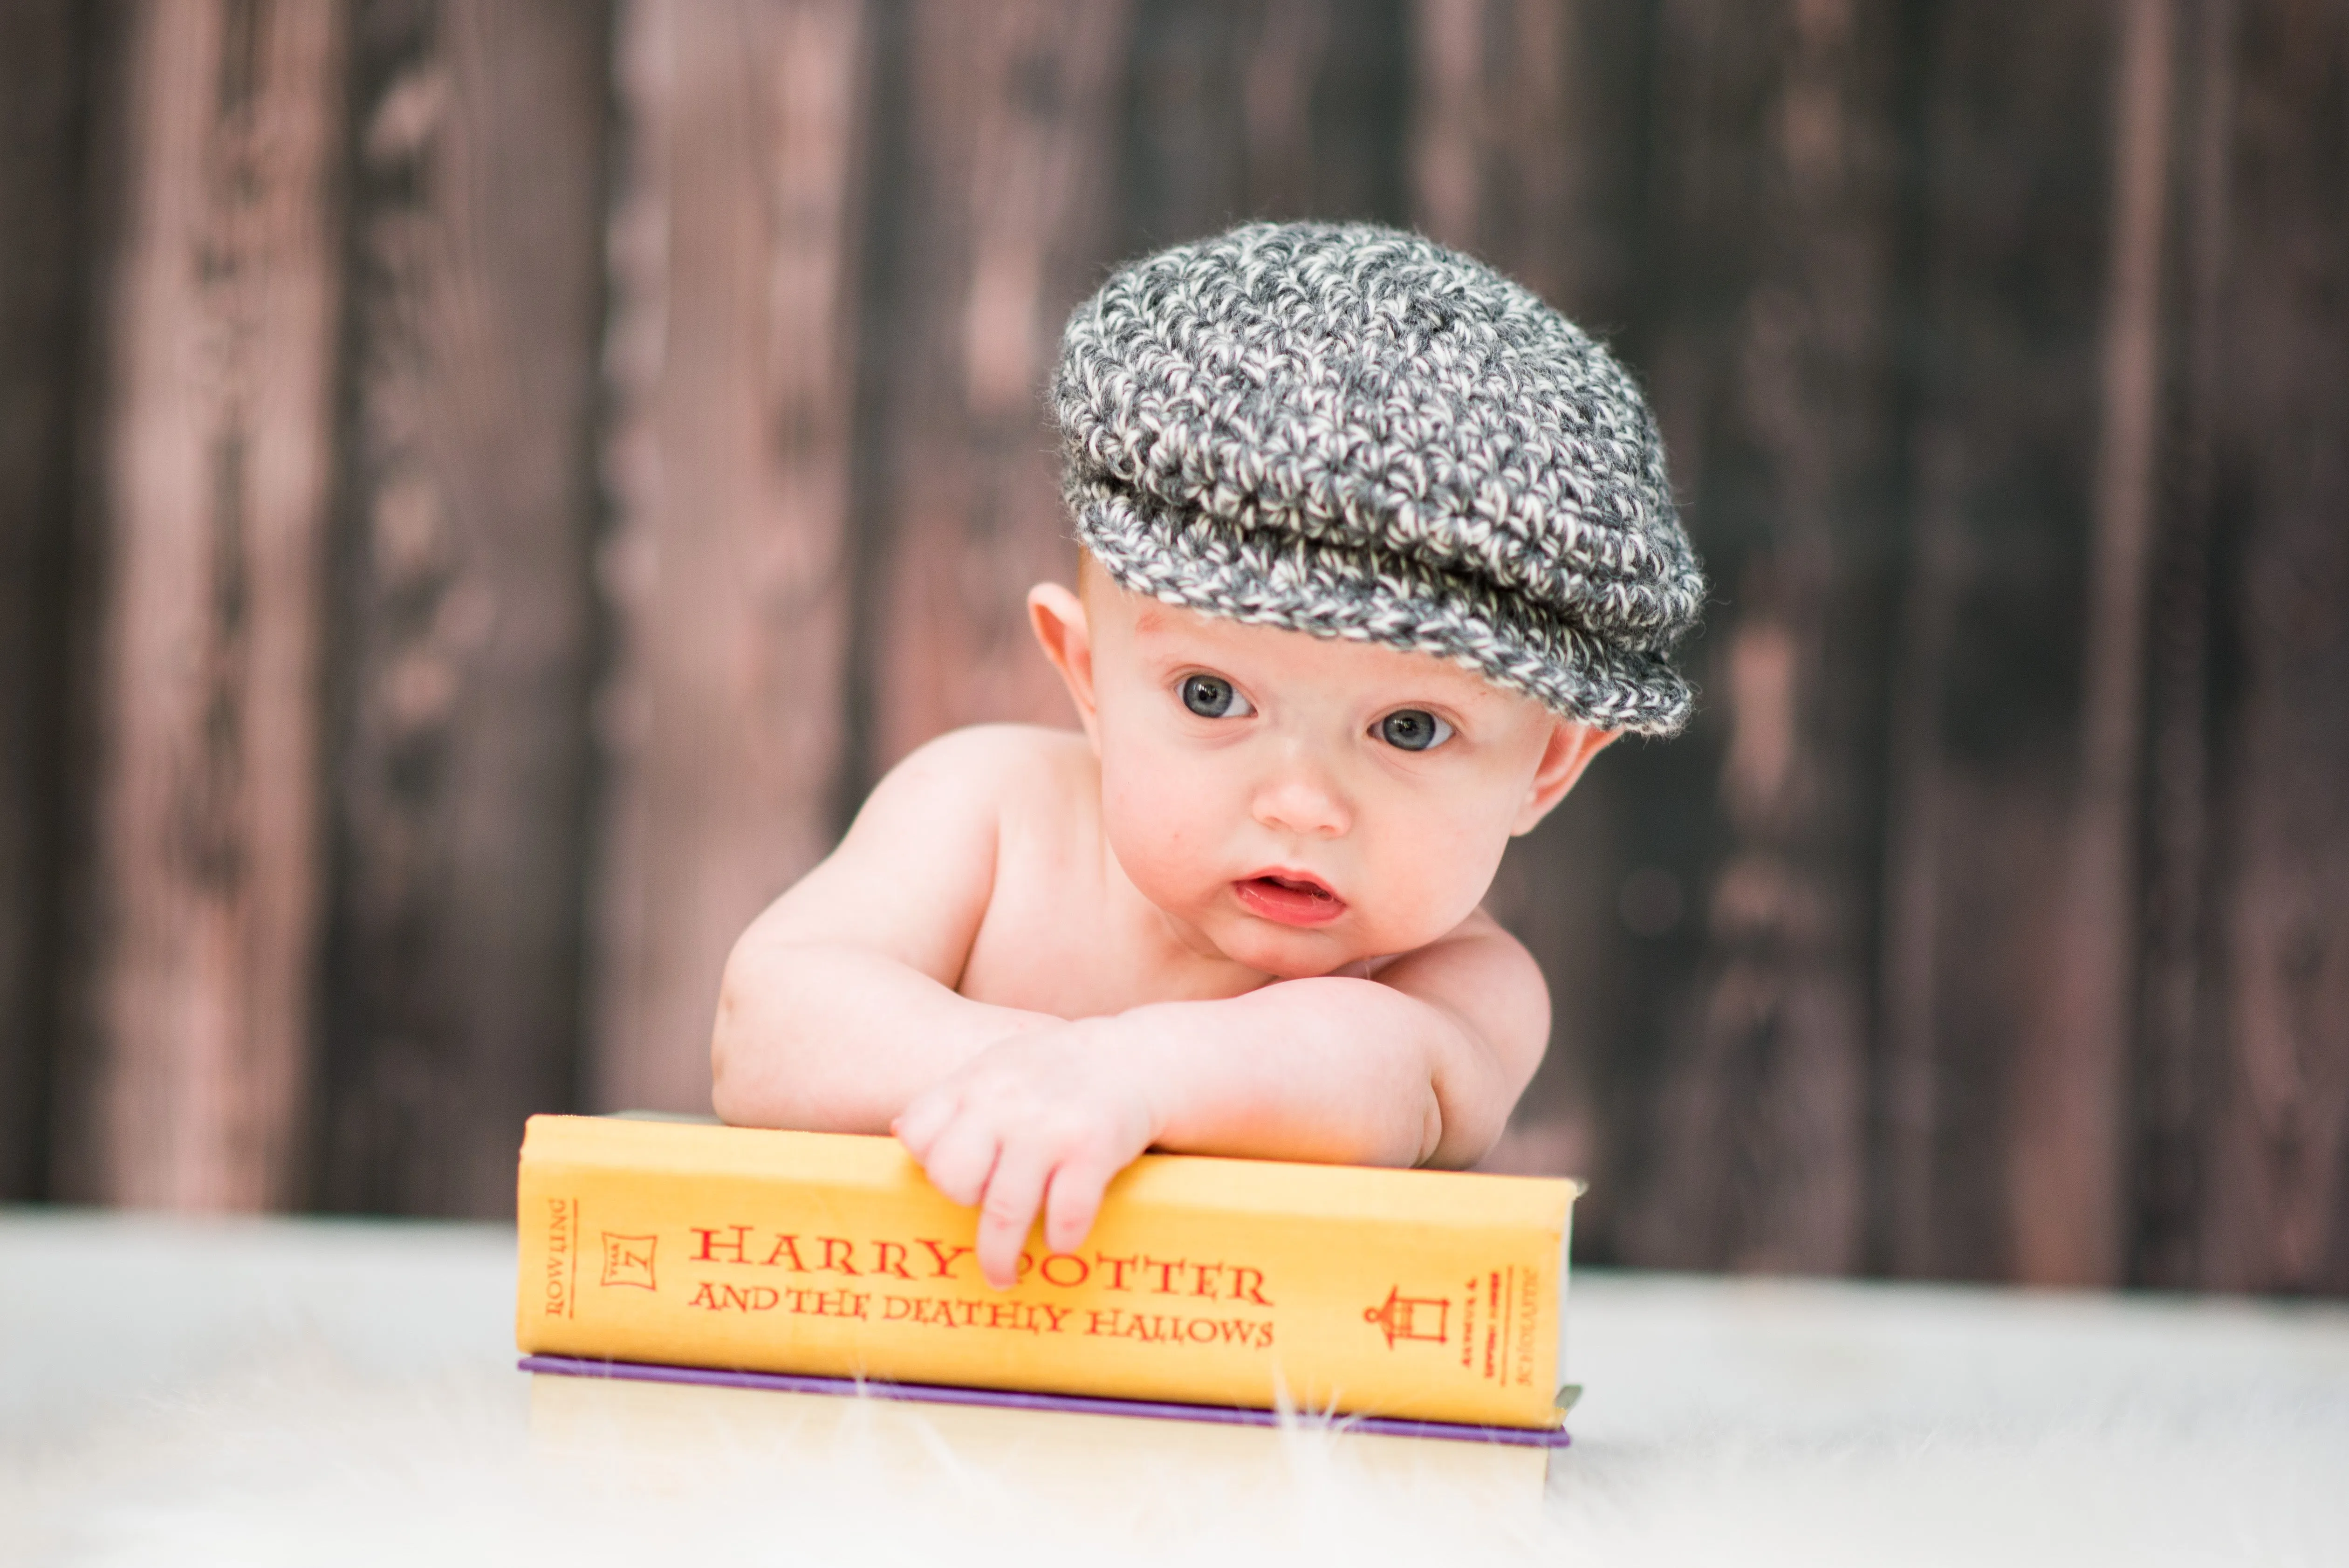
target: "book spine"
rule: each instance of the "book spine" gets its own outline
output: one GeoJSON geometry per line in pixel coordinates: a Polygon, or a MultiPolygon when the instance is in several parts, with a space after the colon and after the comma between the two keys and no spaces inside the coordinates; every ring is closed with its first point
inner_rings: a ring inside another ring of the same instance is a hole
{"type": "Polygon", "coordinates": [[[1114,1187],[1091,1237],[1073,1253],[1026,1253],[1018,1286],[998,1293],[978,1276],[972,1215],[916,1180],[877,1184],[533,1159],[525,1154],[518,1198],[522,1254],[518,1341],[525,1352],[676,1365],[1266,1408],[1278,1405],[1439,1421],[1536,1428],[1554,1426],[1562,1234],[1558,1226],[1391,1222],[1372,1216],[1288,1215],[1136,1199],[1114,1187]]]}

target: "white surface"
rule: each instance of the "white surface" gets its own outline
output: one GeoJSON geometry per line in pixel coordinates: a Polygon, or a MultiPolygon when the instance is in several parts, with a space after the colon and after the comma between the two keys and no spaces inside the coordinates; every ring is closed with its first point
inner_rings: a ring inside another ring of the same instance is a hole
{"type": "Polygon", "coordinates": [[[213,1223],[0,1211],[0,1563],[648,1563],[1217,1562],[1673,1563],[2349,1563],[2349,1312],[2338,1306],[2126,1299],[1856,1284],[1583,1274],[1572,1295],[1573,1374],[1588,1389],[1543,1511],[1520,1521],[1473,1517],[1439,1489],[1371,1488],[1308,1439],[1276,1473],[1202,1479],[1171,1464],[1151,1508],[1108,1521],[1042,1503],[944,1447],[926,1475],[878,1477],[846,1452],[812,1464],[748,1452],[681,1476],[625,1453],[597,1468],[533,1462],[524,1436],[525,1379],[512,1371],[512,1235],[481,1227],[288,1222],[213,1223]]]}

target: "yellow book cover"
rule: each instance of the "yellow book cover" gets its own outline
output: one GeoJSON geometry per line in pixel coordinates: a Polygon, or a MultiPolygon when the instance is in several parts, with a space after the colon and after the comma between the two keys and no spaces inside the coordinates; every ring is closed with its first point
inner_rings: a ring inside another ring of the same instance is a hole
{"type": "Polygon", "coordinates": [[[607,1118],[539,1116],[530,1119],[520,1161],[518,1343],[524,1353],[1113,1398],[1271,1408],[1280,1402],[1342,1413],[1536,1429],[1556,1427],[1571,1181],[1160,1155],[1143,1157],[1112,1182],[1093,1231],[1077,1252],[1050,1254],[1032,1238],[1013,1290],[995,1292],[977,1274],[974,1212],[939,1195],[895,1140],[607,1118]]]}

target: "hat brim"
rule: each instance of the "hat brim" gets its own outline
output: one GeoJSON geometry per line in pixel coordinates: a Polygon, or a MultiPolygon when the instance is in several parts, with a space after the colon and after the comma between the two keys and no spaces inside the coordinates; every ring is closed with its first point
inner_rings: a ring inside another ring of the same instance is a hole
{"type": "Polygon", "coordinates": [[[1277,626],[1326,638],[1364,641],[1448,659],[1564,716],[1601,728],[1666,737],[1682,728],[1693,707],[1693,691],[1664,658],[1604,644],[1565,619],[1530,609],[1474,579],[1432,568],[1395,553],[1311,537],[1289,529],[1253,528],[1200,515],[1178,518],[1145,507],[1124,487],[1099,480],[1072,486],[1069,498],[1079,540],[1118,585],[1153,599],[1247,624],[1277,626]]]}

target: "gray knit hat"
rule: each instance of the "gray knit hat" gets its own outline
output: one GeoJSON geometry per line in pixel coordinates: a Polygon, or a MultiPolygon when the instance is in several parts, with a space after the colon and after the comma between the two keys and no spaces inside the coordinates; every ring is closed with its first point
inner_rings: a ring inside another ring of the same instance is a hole
{"type": "Polygon", "coordinates": [[[1064,453],[1064,489],[1081,542],[1126,589],[1212,614],[1448,656],[1564,714],[1608,728],[1668,735],[1686,722],[1692,695],[1669,655],[1698,618],[1705,585],[1670,493],[1659,433],[1637,387],[1603,348],[1527,291],[1478,263],[1417,236],[1370,225],[1254,223],[1120,269],[1069,321],[1051,392],[1064,453]]]}

